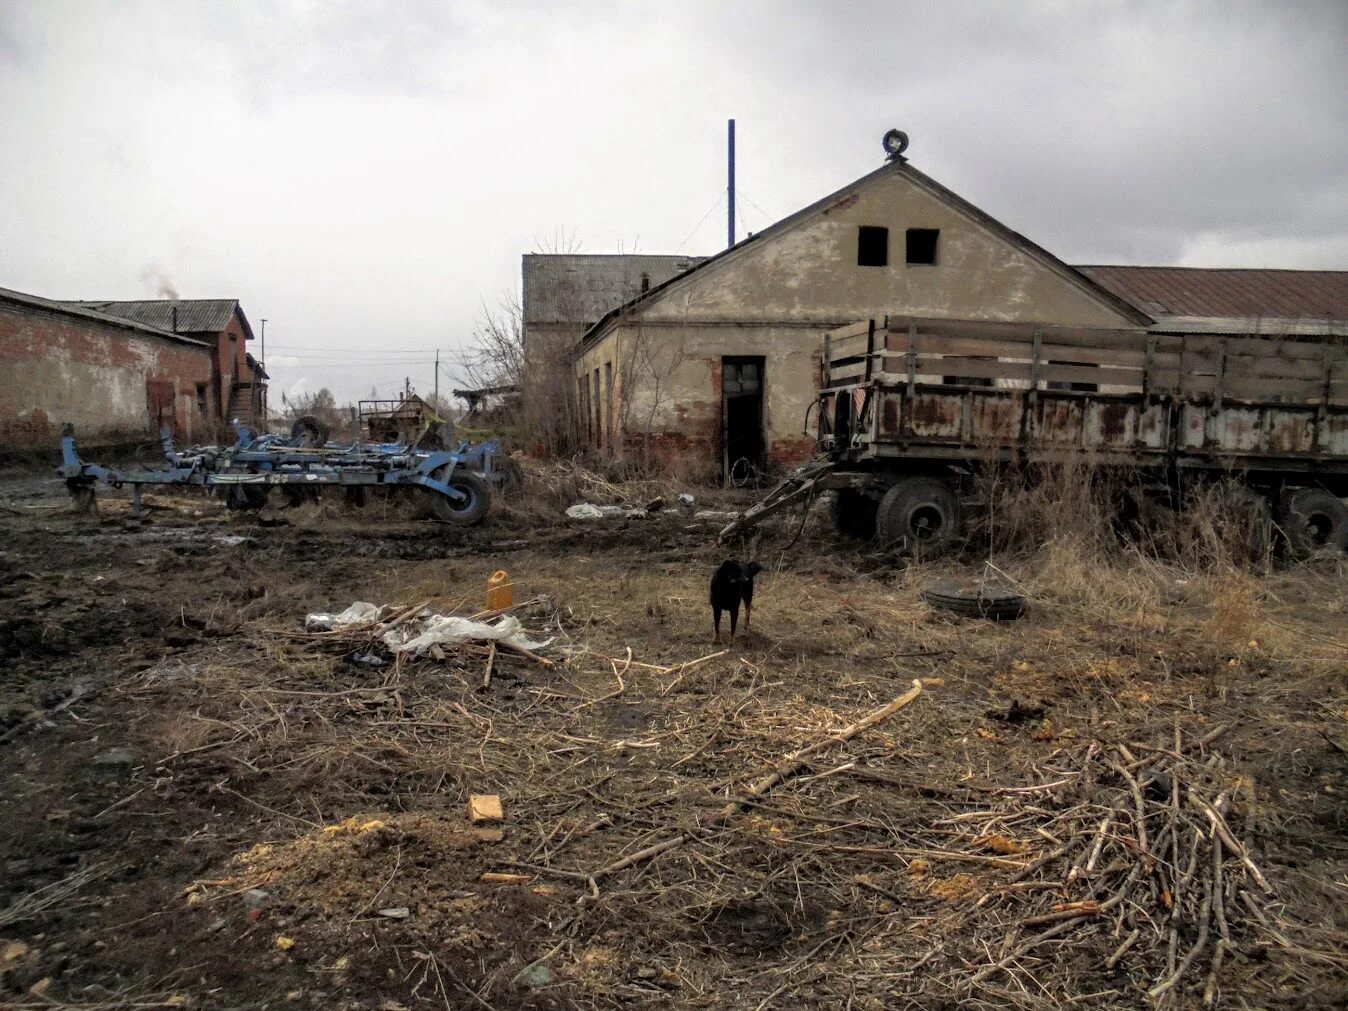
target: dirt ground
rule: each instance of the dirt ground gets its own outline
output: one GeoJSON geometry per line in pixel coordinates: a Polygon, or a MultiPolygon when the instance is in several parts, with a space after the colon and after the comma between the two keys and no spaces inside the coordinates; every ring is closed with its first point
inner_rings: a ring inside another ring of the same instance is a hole
{"type": "Polygon", "coordinates": [[[1341,1007],[1348,1004],[1348,617],[1343,566],[1332,561],[1254,575],[1195,573],[1144,563],[1081,571],[1048,547],[997,563],[1031,595],[1028,615],[1006,623],[959,617],[924,604],[919,590],[939,576],[980,572],[973,558],[908,568],[879,564],[814,521],[793,546],[794,519],[745,549],[762,562],[750,634],[713,647],[705,587],[719,559],[714,522],[679,514],[568,522],[545,510],[505,509],[468,532],[433,524],[396,507],[312,505],[245,516],[201,498],[153,498],[146,522],[135,524],[114,492],[91,518],[70,512],[61,484],[36,471],[0,478],[0,1007],[21,1008],[539,1008],[1341,1007]],[[536,657],[466,648],[400,663],[373,636],[305,634],[304,615],[364,601],[459,614],[482,612],[487,576],[508,569],[525,629],[553,642],[536,657]],[[467,817],[469,794],[499,794],[504,820],[476,826],[467,817]],[[921,694],[841,744],[837,735],[915,687],[921,694]],[[1169,761],[1154,818],[1142,812],[1169,761]]]}

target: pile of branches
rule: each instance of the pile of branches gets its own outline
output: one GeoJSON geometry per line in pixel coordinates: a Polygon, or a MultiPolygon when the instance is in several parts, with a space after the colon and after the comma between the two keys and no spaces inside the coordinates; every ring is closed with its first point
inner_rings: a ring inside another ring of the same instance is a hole
{"type": "Polygon", "coordinates": [[[1279,922],[1272,886],[1256,862],[1246,837],[1253,825],[1253,784],[1234,777],[1223,757],[1206,751],[1221,729],[1186,744],[1177,726],[1172,741],[1163,746],[1091,744],[1058,753],[1041,771],[1037,785],[996,790],[993,805],[948,819],[944,824],[963,843],[1026,856],[1025,866],[979,899],[969,918],[981,959],[968,966],[963,985],[968,995],[1034,1005],[1050,968],[1058,975],[1073,962],[1082,972],[1103,971],[1114,986],[1128,993],[1143,989],[1154,1006],[1213,1005],[1223,985],[1223,968],[1258,948],[1278,947],[1295,956],[1310,954],[1287,939],[1292,925],[1279,922]]]}

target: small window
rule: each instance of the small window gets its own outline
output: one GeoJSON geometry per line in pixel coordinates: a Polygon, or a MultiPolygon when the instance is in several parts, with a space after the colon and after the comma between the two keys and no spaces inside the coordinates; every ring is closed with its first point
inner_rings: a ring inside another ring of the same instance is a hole
{"type": "Polygon", "coordinates": [[[650,277],[648,273],[642,272],[640,280],[640,290],[643,294],[650,290],[650,277]]]}
{"type": "Polygon", "coordinates": [[[939,229],[929,229],[916,228],[906,230],[906,260],[907,264],[934,265],[938,262],[937,258],[939,234],[939,229]]]}
{"type": "Polygon", "coordinates": [[[861,266],[884,267],[888,265],[888,228],[877,226],[860,226],[858,232],[858,256],[857,263],[861,266]]]}

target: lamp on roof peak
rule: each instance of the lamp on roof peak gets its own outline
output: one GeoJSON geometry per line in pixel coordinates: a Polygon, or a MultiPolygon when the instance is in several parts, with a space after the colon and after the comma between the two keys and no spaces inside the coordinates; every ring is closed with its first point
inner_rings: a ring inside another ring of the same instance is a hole
{"type": "Polygon", "coordinates": [[[896,128],[888,130],[883,138],[882,144],[888,161],[906,161],[903,155],[909,144],[908,135],[903,131],[896,128]]]}

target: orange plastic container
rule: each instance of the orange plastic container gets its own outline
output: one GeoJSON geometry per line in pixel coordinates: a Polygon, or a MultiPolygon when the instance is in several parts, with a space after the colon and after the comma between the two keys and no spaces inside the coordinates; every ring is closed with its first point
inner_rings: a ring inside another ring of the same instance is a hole
{"type": "Polygon", "coordinates": [[[498,570],[489,577],[487,583],[486,606],[488,610],[504,610],[514,605],[514,589],[506,570],[498,570]]]}

